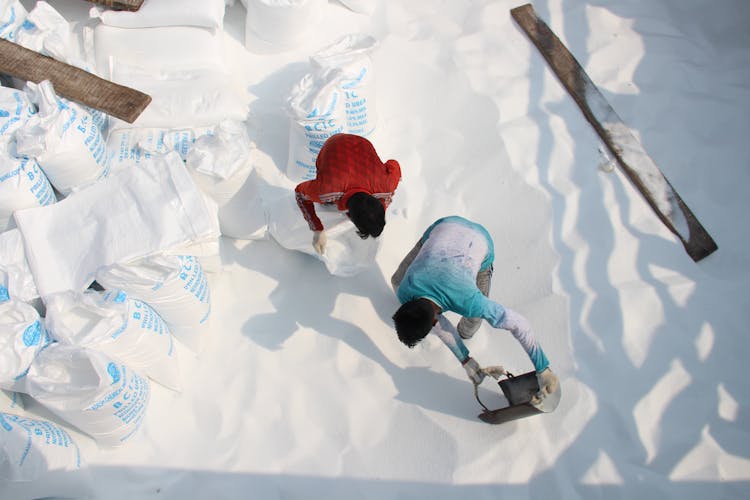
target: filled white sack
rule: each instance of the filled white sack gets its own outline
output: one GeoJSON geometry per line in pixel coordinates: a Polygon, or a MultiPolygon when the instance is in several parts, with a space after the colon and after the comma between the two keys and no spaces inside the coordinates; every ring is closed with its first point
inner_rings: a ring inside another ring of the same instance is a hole
{"type": "Polygon", "coordinates": [[[103,292],[88,290],[82,293],[68,292],[54,295],[47,300],[46,326],[53,339],[64,343],[94,348],[122,362],[168,388],[180,390],[179,366],[170,331],[160,316],[146,303],[128,297],[126,293],[118,290],[103,292]]]}
{"type": "Polygon", "coordinates": [[[339,69],[337,84],[343,95],[346,114],[346,132],[366,137],[375,131],[377,119],[374,67],[370,54],[378,45],[376,39],[371,36],[363,34],[347,34],[310,57],[310,61],[315,71],[322,72],[333,69],[339,69]]]}
{"type": "Polygon", "coordinates": [[[24,378],[32,362],[39,352],[50,344],[51,340],[36,309],[30,305],[15,299],[0,303],[0,388],[11,391],[23,391],[25,383],[24,378]]]}
{"type": "Polygon", "coordinates": [[[43,406],[62,419],[90,436],[102,444],[116,446],[128,439],[138,430],[146,413],[150,397],[150,385],[148,380],[124,364],[97,350],[55,342],[39,353],[32,364],[26,377],[26,392],[43,406]]]}
{"type": "Polygon", "coordinates": [[[26,94],[19,90],[0,86],[0,143],[6,143],[12,140],[14,132],[26,123],[30,117],[36,113],[36,108],[31,102],[26,94]]]}
{"type": "Polygon", "coordinates": [[[0,302],[14,298],[26,302],[30,302],[39,297],[39,295],[27,260],[21,232],[17,228],[0,233],[0,302]]]}
{"type": "Polygon", "coordinates": [[[124,128],[113,130],[109,135],[107,141],[107,147],[113,155],[110,165],[113,172],[126,168],[135,167],[155,156],[174,151],[184,160],[192,147],[197,137],[211,132],[214,127],[200,127],[196,128],[124,128]]]}
{"type": "Polygon", "coordinates": [[[346,112],[343,93],[338,84],[342,74],[340,69],[327,70],[306,74],[293,89],[288,100],[288,109],[291,118],[289,140],[288,158],[286,174],[291,181],[296,183],[316,178],[315,161],[325,141],[331,136],[345,131],[346,123],[346,112]]]}
{"type": "Polygon", "coordinates": [[[17,31],[23,23],[28,13],[28,12],[18,0],[0,0],[0,38],[12,41],[16,40],[17,31]]]}
{"type": "Polygon", "coordinates": [[[246,47],[250,48],[252,36],[256,36],[263,40],[282,46],[290,46],[301,41],[312,27],[319,25],[328,2],[324,0],[247,0],[244,2],[246,7],[245,38],[246,47]]]}
{"type": "Polygon", "coordinates": [[[224,121],[207,134],[198,137],[186,155],[186,164],[199,188],[217,203],[220,228],[223,235],[231,237],[249,237],[265,226],[266,220],[259,191],[259,177],[250,175],[253,169],[255,146],[250,140],[244,123],[233,121],[224,121]]]}
{"type": "Polygon", "coordinates": [[[57,96],[51,83],[46,80],[38,84],[28,81],[26,89],[31,101],[39,107],[39,112],[31,117],[16,133],[16,154],[35,157],[51,183],[57,190],[66,195],[75,189],[85,186],[105,177],[108,173],[109,157],[101,131],[91,113],[77,104],[57,96]]]}
{"type": "Polygon", "coordinates": [[[92,482],[88,469],[83,462],[79,448],[72,437],[64,428],[50,421],[18,415],[12,412],[0,412],[0,498],[18,500],[45,498],[87,498],[93,493],[92,482]]]}
{"type": "Polygon", "coordinates": [[[379,239],[375,238],[360,239],[354,225],[343,212],[339,212],[335,207],[327,207],[323,205],[316,205],[316,212],[325,228],[327,239],[326,251],[322,256],[316,253],[312,246],[312,233],[296,202],[295,195],[293,190],[284,196],[267,202],[268,218],[268,233],[284,248],[309,254],[321,260],[332,275],[344,277],[354,276],[373,265],[379,246],[379,239]]]}
{"type": "Polygon", "coordinates": [[[17,32],[16,43],[31,50],[54,58],[64,62],[69,62],[69,48],[71,37],[71,29],[67,20],[47,2],[39,0],[29,12],[24,22],[17,32]]]}
{"type": "Polygon", "coordinates": [[[41,297],[68,290],[79,291],[86,289],[99,269],[120,262],[125,262],[172,249],[196,249],[204,243],[210,243],[214,252],[218,246],[219,228],[215,205],[202,194],[193,181],[184,164],[176,153],[170,153],[153,159],[139,168],[120,171],[92,186],[82,190],[55,204],[45,207],[21,210],[15,213],[16,222],[24,240],[27,258],[41,297]]]}
{"type": "Polygon", "coordinates": [[[200,350],[201,337],[208,331],[208,323],[211,307],[209,284],[201,264],[195,256],[156,255],[125,263],[117,263],[99,270],[95,278],[106,290],[122,290],[129,295],[148,303],[166,323],[174,336],[192,350],[196,352],[200,350]]]}
{"type": "Polygon", "coordinates": [[[113,66],[129,66],[150,74],[167,71],[207,70],[214,72],[227,73],[225,50],[222,32],[203,28],[179,26],[160,28],[124,29],[100,24],[93,29],[93,45],[98,73],[113,76],[118,70],[113,66]]]}
{"type": "Polygon", "coordinates": [[[102,8],[95,7],[90,10],[90,17],[99,18],[103,24],[123,28],[141,28],[175,26],[197,26],[222,29],[225,6],[225,0],[145,0],[139,10],[134,12],[106,10],[102,8]]]}
{"type": "Polygon", "coordinates": [[[214,126],[224,120],[244,121],[247,117],[248,109],[248,99],[244,91],[236,86],[226,75],[206,70],[196,70],[148,74],[139,69],[120,65],[115,60],[115,69],[111,79],[117,83],[138,89],[152,97],[152,101],[132,124],[115,118],[110,118],[110,130],[125,128],[190,128],[214,126]]]}
{"type": "Polygon", "coordinates": [[[12,216],[16,210],[49,205],[57,201],[54,191],[49,181],[35,159],[27,157],[18,158],[8,153],[6,149],[0,146],[0,231],[15,228],[15,222],[12,216]]]}
{"type": "Polygon", "coordinates": [[[25,410],[24,402],[21,393],[12,391],[0,390],[0,412],[9,412],[17,414],[23,414],[25,410]]]}

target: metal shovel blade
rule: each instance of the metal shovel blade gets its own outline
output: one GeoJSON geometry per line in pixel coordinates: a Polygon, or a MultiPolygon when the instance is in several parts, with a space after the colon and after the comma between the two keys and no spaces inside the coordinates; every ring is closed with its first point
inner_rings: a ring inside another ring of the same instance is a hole
{"type": "Polygon", "coordinates": [[[534,396],[539,390],[536,372],[532,371],[518,376],[511,376],[499,382],[500,387],[510,406],[490,411],[485,411],[478,416],[482,421],[493,424],[498,424],[530,416],[553,411],[559,403],[561,394],[559,386],[557,391],[540,402],[533,402],[534,396]]]}

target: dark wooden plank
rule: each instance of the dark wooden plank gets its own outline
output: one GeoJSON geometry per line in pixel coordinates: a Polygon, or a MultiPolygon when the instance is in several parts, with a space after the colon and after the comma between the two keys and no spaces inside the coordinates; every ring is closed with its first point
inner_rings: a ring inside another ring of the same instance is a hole
{"type": "Polygon", "coordinates": [[[57,94],[101,111],[130,123],[136,119],[151,101],[151,97],[143,92],[108,81],[74,66],[53,59],[6,40],[0,39],[0,73],[4,73],[20,79],[37,83],[47,79],[51,81],[57,94]]]}
{"type": "Polygon", "coordinates": [[[86,0],[92,3],[100,4],[111,9],[115,10],[138,11],[142,5],[144,0],[86,0]]]}
{"type": "Polygon", "coordinates": [[[623,122],[578,62],[544,21],[539,18],[530,3],[511,10],[511,15],[538,49],[563,85],[573,98],[585,116],[614,156],[622,170],[641,193],[661,220],[681,241],[687,252],[694,261],[698,261],[718,249],[717,245],[650,157],[627,125],[623,122]]]}

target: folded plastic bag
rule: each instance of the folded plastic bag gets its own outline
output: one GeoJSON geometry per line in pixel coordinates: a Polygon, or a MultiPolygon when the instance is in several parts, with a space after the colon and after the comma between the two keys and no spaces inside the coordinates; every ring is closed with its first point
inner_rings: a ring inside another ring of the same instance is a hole
{"type": "Polygon", "coordinates": [[[347,277],[356,275],[373,265],[379,246],[379,239],[374,238],[362,239],[358,236],[356,228],[344,213],[339,211],[334,207],[316,206],[317,213],[325,228],[327,239],[326,249],[324,255],[317,254],[312,246],[313,233],[302,215],[296,202],[293,191],[284,196],[268,202],[268,232],[282,247],[311,255],[322,261],[332,275],[347,277]]]}
{"type": "Polygon", "coordinates": [[[93,349],[55,342],[39,353],[32,364],[27,375],[26,392],[47,409],[62,419],[103,444],[114,446],[119,445],[136,433],[145,417],[150,397],[150,385],[148,380],[121,362],[93,349]]]}
{"type": "Polygon", "coordinates": [[[16,34],[18,30],[23,23],[28,13],[24,6],[17,0],[0,0],[0,38],[12,41],[16,41],[16,34]]]}
{"type": "Polygon", "coordinates": [[[286,170],[287,177],[295,183],[316,178],[315,162],[322,146],[330,136],[346,131],[346,113],[343,93],[339,87],[341,70],[331,70],[320,73],[312,73],[305,75],[293,89],[288,102],[288,107],[291,117],[288,160],[286,170]]]}
{"type": "Polygon", "coordinates": [[[50,81],[45,80],[37,85],[28,81],[26,90],[32,100],[39,108],[39,112],[31,117],[16,133],[17,155],[35,157],[51,183],[57,190],[66,195],[73,190],[94,182],[107,176],[109,158],[103,136],[92,115],[84,108],[71,101],[57,97],[50,81]]]}
{"type": "Polygon", "coordinates": [[[32,362],[39,352],[47,346],[51,341],[46,329],[36,309],[30,305],[15,299],[0,303],[0,388],[12,391],[23,390],[25,382],[24,378],[32,362]]]}
{"type": "Polygon", "coordinates": [[[225,6],[225,0],[146,0],[142,5],[139,10],[134,12],[105,10],[101,8],[93,7],[90,12],[90,17],[98,18],[106,25],[124,28],[144,28],[174,26],[200,26],[210,28],[222,28],[225,6]]]}
{"type": "Polygon", "coordinates": [[[16,210],[49,205],[56,202],[56,196],[46,176],[34,159],[26,157],[17,158],[8,154],[0,146],[0,231],[14,228],[15,224],[12,215],[16,210]]]}
{"type": "Polygon", "coordinates": [[[11,140],[15,131],[26,123],[30,117],[36,113],[36,108],[31,102],[26,94],[19,90],[0,86],[0,142],[4,143],[11,140]]]}
{"type": "Polygon", "coordinates": [[[83,293],[67,292],[50,297],[47,303],[46,325],[51,336],[59,342],[97,349],[112,357],[120,360],[133,369],[171,389],[180,390],[179,366],[170,331],[160,316],[146,303],[130,298],[123,291],[99,292],[89,290],[83,293]]]}
{"type": "Polygon", "coordinates": [[[210,292],[208,280],[198,259],[192,256],[157,255],[126,263],[118,263],[99,270],[95,278],[105,289],[114,290],[118,289],[149,304],[164,320],[175,337],[195,352],[199,351],[201,337],[208,329],[208,320],[211,309],[210,292]]]}
{"type": "Polygon", "coordinates": [[[378,45],[376,39],[371,36],[363,34],[347,34],[310,57],[310,61],[315,71],[328,71],[334,69],[340,70],[337,81],[338,86],[343,95],[346,114],[346,132],[366,137],[375,130],[377,122],[374,68],[370,55],[378,45]]]}
{"type": "Polygon", "coordinates": [[[0,412],[0,497],[7,499],[70,498],[87,498],[93,493],[93,484],[88,470],[82,459],[79,448],[72,437],[64,428],[50,421],[29,417],[11,412],[0,412]]]}
{"type": "Polygon", "coordinates": [[[175,152],[158,157],[136,169],[123,170],[50,206],[16,211],[15,216],[18,227],[24,239],[26,255],[41,297],[68,290],[81,291],[88,287],[99,269],[120,262],[126,262],[172,249],[181,249],[211,242],[213,250],[218,245],[219,229],[215,204],[210,203],[196,186],[182,161],[175,152]]]}

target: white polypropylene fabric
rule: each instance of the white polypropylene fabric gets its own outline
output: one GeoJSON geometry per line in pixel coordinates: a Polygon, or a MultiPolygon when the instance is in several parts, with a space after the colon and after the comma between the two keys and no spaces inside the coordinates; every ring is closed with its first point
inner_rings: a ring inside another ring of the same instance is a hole
{"type": "Polygon", "coordinates": [[[172,71],[205,70],[226,73],[225,51],[222,33],[215,30],[186,26],[179,26],[159,28],[125,29],[99,24],[94,30],[93,38],[97,69],[100,74],[109,75],[119,71],[119,67],[126,66],[139,69],[148,74],[172,71]]]}
{"type": "Polygon", "coordinates": [[[106,10],[94,7],[90,12],[90,17],[98,17],[106,25],[124,28],[142,28],[176,26],[198,26],[212,28],[222,28],[225,6],[225,0],[145,0],[139,10],[134,12],[106,10]]]}
{"type": "Polygon", "coordinates": [[[30,117],[36,113],[36,109],[25,93],[19,90],[0,86],[0,143],[6,143],[12,139],[15,131],[26,123],[30,117]]]}
{"type": "Polygon", "coordinates": [[[342,71],[336,69],[328,71],[306,74],[294,88],[288,101],[291,118],[289,141],[289,151],[286,172],[287,177],[295,183],[316,178],[315,162],[319,152],[325,141],[331,136],[345,131],[346,121],[346,113],[344,103],[344,96],[339,86],[342,71]]]}
{"type": "Polygon", "coordinates": [[[208,328],[208,320],[211,308],[209,284],[199,260],[192,256],[180,256],[158,255],[132,262],[116,264],[100,270],[96,276],[96,281],[109,290],[118,289],[149,304],[165,321],[173,335],[191,349],[196,352],[200,350],[201,336],[208,328]]]}
{"type": "Polygon", "coordinates": [[[322,10],[327,6],[327,0],[245,0],[246,9],[245,40],[246,47],[250,49],[252,37],[256,36],[265,41],[284,46],[290,46],[301,40],[311,27],[319,25],[319,20],[322,16],[322,10]]]}
{"type": "Polygon", "coordinates": [[[196,186],[182,161],[175,152],[154,159],[138,168],[123,170],[51,206],[16,211],[15,218],[24,240],[27,258],[41,297],[68,290],[82,291],[89,285],[97,270],[106,266],[160,253],[170,249],[180,249],[205,243],[218,244],[219,230],[215,204],[209,202],[196,186]]]}
{"type": "Polygon", "coordinates": [[[125,168],[135,167],[157,155],[164,154],[174,150],[184,160],[197,137],[212,132],[213,127],[202,127],[200,128],[168,129],[150,128],[124,128],[115,130],[110,133],[107,140],[107,148],[114,154],[110,163],[112,172],[125,168]]]}
{"type": "Polygon", "coordinates": [[[332,275],[347,277],[358,274],[373,265],[379,246],[379,239],[373,238],[361,239],[356,232],[356,228],[346,215],[335,208],[316,205],[316,212],[324,226],[328,238],[324,256],[318,255],[312,247],[313,233],[298,208],[293,191],[287,195],[275,200],[268,202],[268,230],[272,237],[283,247],[312,255],[321,260],[332,275]]]}
{"type": "Polygon", "coordinates": [[[45,498],[87,498],[92,492],[92,483],[87,467],[83,463],[78,446],[67,431],[55,423],[10,412],[0,412],[0,498],[18,500],[45,498]]]}
{"type": "Polygon", "coordinates": [[[179,366],[169,329],[160,316],[146,303],[130,298],[123,291],[97,292],[89,290],[83,293],[67,292],[53,296],[47,302],[46,324],[51,336],[57,341],[96,349],[123,362],[128,366],[171,389],[180,390],[179,366]]]}
{"type": "Polygon", "coordinates": [[[103,444],[115,446],[130,438],[138,429],[146,413],[150,395],[150,385],[148,380],[127,366],[99,351],[92,349],[55,342],[39,353],[27,373],[27,393],[50,411],[103,444]]]}
{"type": "Polygon", "coordinates": [[[246,96],[225,75],[205,70],[200,71],[196,70],[149,75],[133,68],[126,68],[119,66],[113,74],[112,79],[117,83],[139,89],[152,97],[152,101],[132,124],[113,118],[110,123],[111,130],[123,128],[190,128],[214,126],[224,120],[244,121],[247,117],[248,105],[246,96]]]}
{"type": "Polygon", "coordinates": [[[377,41],[372,36],[361,34],[350,34],[342,37],[332,44],[313,55],[310,59],[315,71],[324,71],[332,69],[340,69],[338,85],[343,94],[346,113],[346,132],[366,137],[374,131],[377,123],[377,118],[375,94],[374,67],[370,55],[377,46],[377,41]]]}
{"type": "Polygon", "coordinates": [[[0,38],[15,42],[17,31],[23,23],[28,13],[28,12],[18,0],[0,0],[0,38]]]}
{"type": "Polygon", "coordinates": [[[338,0],[338,2],[354,12],[365,14],[371,14],[374,12],[376,4],[376,0],[338,0]]]}
{"type": "Polygon", "coordinates": [[[37,289],[27,260],[21,232],[17,228],[0,233],[0,302],[14,298],[25,302],[29,302],[39,297],[37,289]]]}
{"type": "Polygon", "coordinates": [[[23,414],[25,411],[24,404],[21,393],[3,390],[0,389],[0,412],[9,412],[17,414],[23,414]]]}
{"type": "Polygon", "coordinates": [[[0,146],[0,231],[14,228],[15,224],[12,215],[16,210],[49,205],[57,201],[53,189],[46,176],[34,159],[26,157],[17,158],[7,154],[4,149],[0,146]]]}
{"type": "Polygon", "coordinates": [[[48,3],[40,0],[35,5],[28,14],[24,22],[17,32],[16,43],[36,52],[47,55],[64,62],[69,62],[71,35],[70,25],[66,19],[48,3]]]}
{"type": "Polygon", "coordinates": [[[37,85],[30,81],[26,86],[32,101],[39,106],[39,113],[34,115],[16,133],[17,155],[34,156],[52,184],[57,190],[66,195],[73,190],[95,182],[108,174],[108,164],[109,158],[103,136],[93,117],[87,110],[75,103],[57,97],[51,83],[46,80],[37,85]]]}
{"type": "Polygon", "coordinates": [[[24,377],[32,362],[39,352],[50,343],[50,338],[37,311],[31,305],[15,300],[0,303],[0,388],[12,391],[23,390],[25,382],[24,377]]]}

